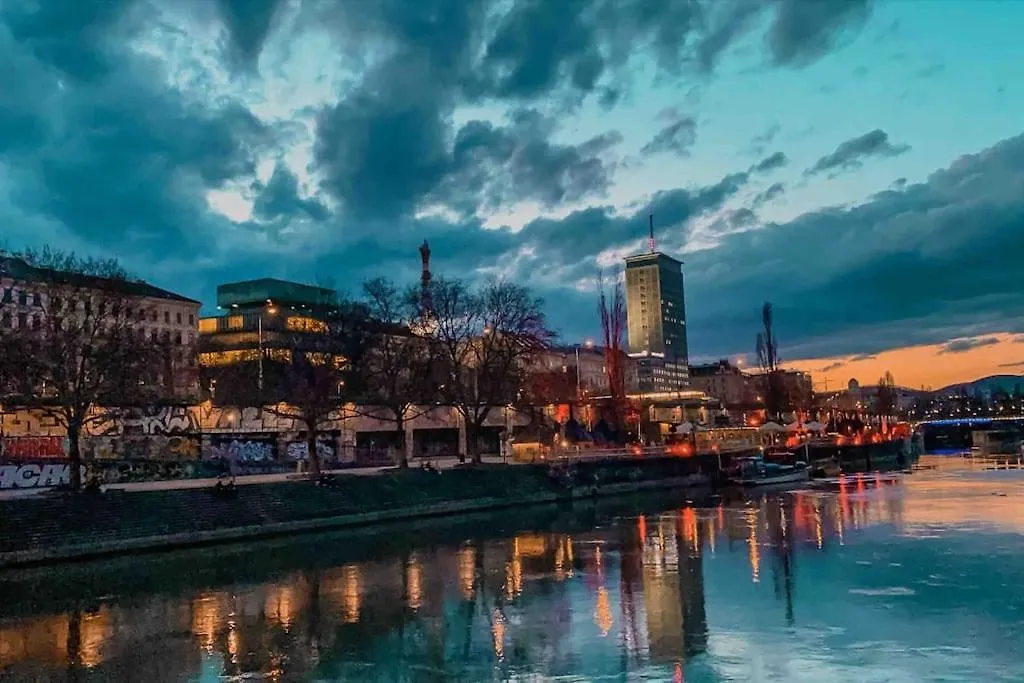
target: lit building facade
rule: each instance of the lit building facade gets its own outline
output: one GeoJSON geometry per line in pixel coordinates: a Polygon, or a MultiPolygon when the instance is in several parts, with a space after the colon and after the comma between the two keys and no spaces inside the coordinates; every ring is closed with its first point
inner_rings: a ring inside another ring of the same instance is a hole
{"type": "Polygon", "coordinates": [[[287,361],[294,348],[301,348],[303,339],[307,336],[311,339],[327,331],[326,318],[336,305],[336,292],[331,289],[274,279],[264,279],[219,285],[217,289],[217,306],[221,315],[202,318],[199,322],[199,364],[204,368],[214,368],[258,360],[262,351],[264,357],[287,361]]]}
{"type": "MultiPolygon", "coordinates": [[[[576,346],[561,346],[548,349],[539,354],[536,363],[536,370],[563,372],[579,379],[579,389],[584,396],[606,396],[610,394],[605,348],[583,344],[576,346]]],[[[622,353],[622,361],[625,390],[628,394],[634,392],[637,386],[637,363],[628,354],[622,353]]]]}
{"type": "Polygon", "coordinates": [[[666,394],[684,390],[688,385],[688,352],[684,285],[681,262],[662,253],[652,252],[626,258],[626,294],[628,353],[637,363],[638,390],[642,393],[666,394]]]}

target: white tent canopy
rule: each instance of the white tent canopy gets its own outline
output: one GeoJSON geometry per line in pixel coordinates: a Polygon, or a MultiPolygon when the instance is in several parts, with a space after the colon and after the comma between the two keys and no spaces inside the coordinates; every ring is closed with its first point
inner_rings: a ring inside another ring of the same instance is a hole
{"type": "Polygon", "coordinates": [[[690,433],[694,431],[694,426],[691,422],[687,421],[678,425],[676,429],[677,433],[690,433]]]}
{"type": "Polygon", "coordinates": [[[806,429],[812,432],[822,432],[826,430],[826,425],[822,423],[816,421],[812,421],[805,425],[806,429]]]}
{"type": "Polygon", "coordinates": [[[784,432],[786,428],[779,424],[772,421],[767,422],[759,428],[759,431],[769,433],[775,433],[784,432]]]}
{"type": "Polygon", "coordinates": [[[797,432],[801,431],[803,427],[800,422],[795,421],[785,426],[785,430],[789,432],[797,432]]]}

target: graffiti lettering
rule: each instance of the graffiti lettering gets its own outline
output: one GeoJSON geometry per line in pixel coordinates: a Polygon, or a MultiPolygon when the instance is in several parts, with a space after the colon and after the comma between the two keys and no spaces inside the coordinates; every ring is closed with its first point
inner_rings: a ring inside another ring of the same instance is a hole
{"type": "Polygon", "coordinates": [[[189,407],[181,406],[170,406],[161,408],[153,413],[136,414],[124,418],[124,426],[140,430],[143,435],[170,435],[198,431],[199,424],[194,413],[189,407]]]}
{"type": "Polygon", "coordinates": [[[233,439],[233,440],[211,445],[211,457],[239,462],[260,462],[273,460],[275,455],[274,443],[268,441],[233,439]]]}
{"type": "MultiPolygon", "coordinates": [[[[288,443],[286,450],[287,457],[291,460],[304,460],[308,459],[308,445],[305,441],[288,443]]],[[[333,460],[335,456],[335,449],[332,444],[318,440],[317,447],[317,454],[321,460],[333,460]]]]}
{"type": "MultiPolygon", "coordinates": [[[[66,464],[39,464],[31,463],[20,465],[0,465],[0,490],[16,488],[44,488],[70,483],[70,466],[66,464]]],[[[81,470],[84,478],[85,472],[84,466],[81,470]]]]}
{"type": "Polygon", "coordinates": [[[5,437],[2,441],[2,455],[6,460],[29,459],[40,459],[61,458],[65,457],[65,447],[63,438],[54,436],[28,436],[24,437],[5,437]]]}

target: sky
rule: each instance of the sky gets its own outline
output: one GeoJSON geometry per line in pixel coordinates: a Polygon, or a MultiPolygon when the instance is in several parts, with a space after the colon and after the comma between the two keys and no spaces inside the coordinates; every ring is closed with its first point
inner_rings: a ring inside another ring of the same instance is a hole
{"type": "Polygon", "coordinates": [[[868,385],[889,369],[900,385],[937,387],[983,375],[1024,372],[1024,267],[1024,80],[1023,3],[998,0],[374,0],[82,0],[75,2],[8,0],[0,12],[0,244],[14,250],[46,244],[88,255],[115,256],[135,275],[212,305],[217,283],[266,276],[329,284],[351,294],[377,275],[412,283],[419,273],[418,244],[429,240],[435,277],[506,278],[529,284],[544,300],[549,323],[568,342],[599,336],[596,280],[618,275],[624,255],[645,248],[648,214],[654,215],[658,248],[684,260],[691,362],[752,355],[762,302],[773,302],[783,361],[835,386],[853,377],[868,385]]]}

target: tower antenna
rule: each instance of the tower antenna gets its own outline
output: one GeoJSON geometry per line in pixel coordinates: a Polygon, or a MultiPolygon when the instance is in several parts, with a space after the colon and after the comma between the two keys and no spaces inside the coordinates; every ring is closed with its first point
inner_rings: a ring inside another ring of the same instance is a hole
{"type": "Polygon", "coordinates": [[[649,216],[649,250],[651,254],[655,253],[656,249],[654,231],[653,212],[649,216]]]}

